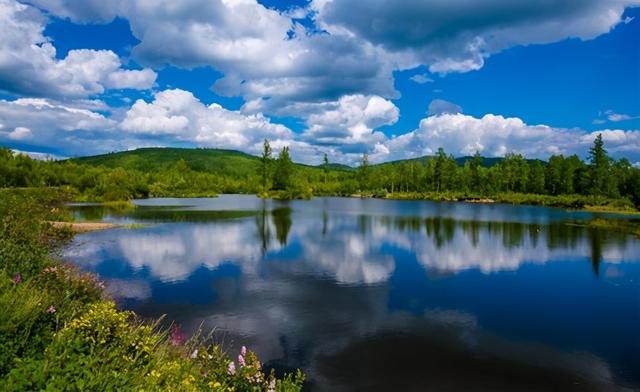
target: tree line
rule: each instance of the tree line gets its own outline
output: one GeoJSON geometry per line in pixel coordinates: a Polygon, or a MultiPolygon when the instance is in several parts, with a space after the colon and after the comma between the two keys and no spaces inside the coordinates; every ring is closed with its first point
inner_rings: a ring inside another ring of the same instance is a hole
{"type": "Polygon", "coordinates": [[[234,173],[197,169],[181,159],[169,166],[158,168],[135,169],[127,166],[119,167],[94,166],[71,161],[38,161],[6,149],[0,149],[0,187],[20,187],[65,186],[71,188],[81,200],[120,200],[134,198],[174,196],[178,197],[209,196],[221,193],[253,193],[271,197],[292,198],[310,197],[314,195],[337,195],[392,196],[412,198],[432,198],[436,195],[454,195],[456,199],[490,197],[507,194],[523,194],[559,197],[570,195],[628,200],[636,206],[640,205],[640,169],[633,167],[627,159],[613,159],[606,151],[602,137],[598,134],[584,161],[576,155],[553,155],[546,161],[527,159],[519,154],[510,153],[491,167],[479,153],[459,164],[454,157],[440,148],[434,156],[374,165],[370,164],[367,154],[363,154],[357,168],[351,170],[332,166],[329,157],[325,154],[321,165],[315,167],[292,163],[289,147],[285,146],[275,155],[268,140],[264,141],[262,155],[247,161],[248,169],[234,173]]]}

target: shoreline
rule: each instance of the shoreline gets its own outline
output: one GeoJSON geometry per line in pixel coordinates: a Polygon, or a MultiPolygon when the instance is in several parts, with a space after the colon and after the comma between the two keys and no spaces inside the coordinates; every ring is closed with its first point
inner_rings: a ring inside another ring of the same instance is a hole
{"type": "MultiPolygon", "coordinates": [[[[384,195],[366,194],[334,195],[314,195],[310,197],[338,197],[368,199],[417,201],[450,202],[458,202],[476,204],[501,204],[525,206],[532,206],[558,208],[566,210],[634,216],[640,216],[640,210],[631,207],[630,201],[626,199],[612,199],[590,200],[589,196],[574,195],[554,196],[546,195],[513,193],[488,196],[469,196],[461,194],[437,193],[388,193],[384,195]],[[588,204],[594,201],[599,204],[588,204]]],[[[99,205],[105,207],[123,210],[137,207],[132,200],[103,202],[91,202],[74,200],[70,204],[78,203],[99,205]]],[[[263,199],[284,200],[277,194],[246,193],[263,199]]],[[[175,198],[180,196],[164,196],[162,197],[150,197],[137,200],[142,200],[154,198],[175,198]]],[[[309,200],[306,198],[292,198],[291,200],[309,200]]],[[[226,194],[222,193],[213,197],[226,194]]],[[[101,230],[97,228],[92,230],[101,230]]]]}

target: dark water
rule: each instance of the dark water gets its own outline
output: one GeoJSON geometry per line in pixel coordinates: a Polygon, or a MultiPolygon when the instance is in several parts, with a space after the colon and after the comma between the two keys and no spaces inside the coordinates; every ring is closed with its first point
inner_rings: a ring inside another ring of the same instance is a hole
{"type": "Polygon", "coordinates": [[[202,325],[231,351],[244,344],[258,353],[268,366],[284,370],[300,367],[307,373],[309,390],[611,390],[640,387],[640,240],[611,231],[587,229],[569,223],[591,218],[592,214],[535,207],[330,198],[288,202],[264,201],[251,196],[226,195],[216,199],[155,199],[138,201],[138,209],[119,213],[96,207],[75,207],[78,217],[150,225],[81,234],[66,251],[66,257],[107,280],[109,288],[121,305],[147,317],[166,314],[190,332],[202,325]]]}

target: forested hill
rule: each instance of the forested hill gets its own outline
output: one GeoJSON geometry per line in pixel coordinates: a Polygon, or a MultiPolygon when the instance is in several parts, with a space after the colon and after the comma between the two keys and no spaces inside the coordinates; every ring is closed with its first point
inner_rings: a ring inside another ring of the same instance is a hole
{"type": "MultiPolygon", "coordinates": [[[[234,176],[241,176],[255,173],[259,165],[259,157],[235,150],[192,148],[172,148],[154,147],[83,157],[69,159],[69,161],[84,164],[114,168],[119,167],[147,172],[169,169],[180,160],[184,160],[191,170],[203,172],[219,173],[234,176]]],[[[411,162],[424,164],[434,157],[424,156],[417,158],[387,162],[372,166],[394,165],[411,162]]],[[[492,157],[483,157],[481,166],[492,167],[504,160],[504,158],[492,157]]],[[[347,165],[329,162],[328,169],[338,171],[351,171],[357,169],[347,165]]],[[[470,156],[455,158],[456,163],[460,166],[474,158],[470,156]]],[[[310,166],[302,164],[294,164],[299,167],[314,168],[322,168],[322,164],[315,166],[310,166]]],[[[532,162],[535,160],[526,160],[532,162]]]]}
{"type": "MultiPolygon", "coordinates": [[[[255,174],[260,164],[260,158],[246,153],[235,150],[204,148],[188,148],[154,147],[152,148],[142,148],[134,150],[109,153],[100,155],[72,158],[67,161],[94,166],[103,166],[111,168],[118,167],[146,172],[160,171],[168,169],[175,165],[178,161],[183,160],[192,171],[218,173],[231,176],[243,176],[255,174]]],[[[349,166],[330,162],[327,169],[337,171],[349,171],[355,169],[349,166]]],[[[323,165],[312,166],[294,163],[297,168],[322,169],[323,165]]]]}
{"type": "Polygon", "coordinates": [[[146,172],[151,172],[167,170],[176,165],[178,161],[183,160],[192,171],[222,173],[233,176],[242,176],[255,174],[259,165],[259,158],[239,151],[218,149],[182,148],[159,148],[142,148],[134,150],[110,153],[106,154],[69,159],[69,161],[81,164],[114,168],[118,167],[146,172]]]}

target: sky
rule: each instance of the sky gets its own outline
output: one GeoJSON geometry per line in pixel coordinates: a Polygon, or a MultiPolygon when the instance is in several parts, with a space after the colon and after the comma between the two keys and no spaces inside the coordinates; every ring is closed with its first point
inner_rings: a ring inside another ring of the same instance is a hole
{"type": "Polygon", "coordinates": [[[472,155],[497,156],[513,153],[544,159],[554,154],[577,154],[583,158],[596,135],[601,133],[610,154],[640,165],[640,0],[306,0],[287,1],[265,0],[0,0],[0,145],[39,156],[72,157],[154,146],[226,148],[258,155],[266,138],[276,151],[288,145],[295,161],[318,165],[326,152],[332,162],[355,164],[367,152],[372,163],[430,155],[441,147],[454,156],[472,155]]]}

